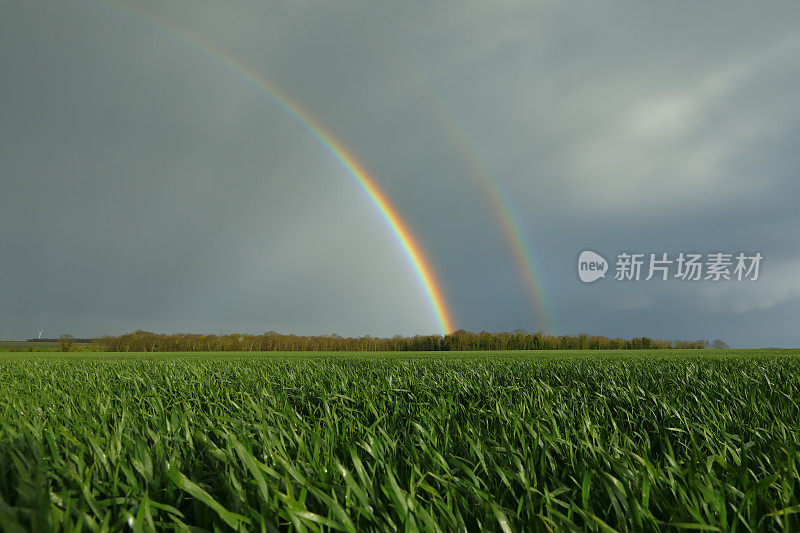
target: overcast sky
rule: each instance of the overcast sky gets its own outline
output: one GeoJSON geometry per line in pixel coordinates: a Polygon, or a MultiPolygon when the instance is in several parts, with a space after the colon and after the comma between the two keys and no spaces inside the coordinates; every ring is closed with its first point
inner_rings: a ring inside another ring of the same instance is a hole
{"type": "Polygon", "coordinates": [[[288,93],[332,132],[370,171],[411,228],[436,273],[457,327],[480,332],[545,328],[544,317],[532,310],[529,295],[475,168],[478,160],[513,207],[536,265],[555,333],[721,339],[736,347],[800,346],[800,4],[748,2],[563,4],[554,2],[297,2],[169,0],[104,3],[85,0],[0,0],[0,339],[71,333],[77,336],[117,334],[141,328],[163,332],[281,332],[390,335],[436,332],[438,325],[412,267],[376,209],[326,150],[273,102],[175,35],[182,32],[249,65],[288,93]],[[619,252],[762,252],[759,281],[614,281],[612,264],[619,252]],[[612,263],[608,278],[584,285],[576,274],[576,258],[584,248],[600,252],[612,263]],[[470,153],[460,149],[454,131],[470,144],[470,153]]]}

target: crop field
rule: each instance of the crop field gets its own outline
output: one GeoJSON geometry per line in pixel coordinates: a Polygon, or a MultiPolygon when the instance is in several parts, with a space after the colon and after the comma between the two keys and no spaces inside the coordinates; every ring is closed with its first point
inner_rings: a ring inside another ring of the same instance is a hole
{"type": "MultiPolygon", "coordinates": [[[[17,341],[0,341],[0,352],[31,352],[54,351],[59,351],[59,346],[58,342],[39,342],[17,341]]],[[[81,348],[88,349],[90,343],[79,342],[81,343],[74,343],[75,348],[81,348]]]]}
{"type": "Polygon", "coordinates": [[[0,354],[0,523],[5,531],[46,530],[203,530],[480,531],[613,531],[695,530],[716,531],[798,531],[800,525],[800,354],[795,351],[669,351],[629,352],[385,353],[0,354]]]}
{"type": "Polygon", "coordinates": [[[16,341],[0,341],[0,351],[7,351],[16,349],[20,351],[25,350],[29,348],[36,349],[36,351],[44,351],[48,349],[58,349],[58,343],[54,342],[40,342],[16,341]]]}

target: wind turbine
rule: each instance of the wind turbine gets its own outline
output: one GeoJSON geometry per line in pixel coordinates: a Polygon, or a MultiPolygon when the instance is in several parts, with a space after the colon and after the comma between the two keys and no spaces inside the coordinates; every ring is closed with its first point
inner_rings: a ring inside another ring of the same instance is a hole
{"type": "Polygon", "coordinates": [[[43,331],[44,330],[40,330],[38,334],[38,339],[40,340],[42,339],[43,331]]]}

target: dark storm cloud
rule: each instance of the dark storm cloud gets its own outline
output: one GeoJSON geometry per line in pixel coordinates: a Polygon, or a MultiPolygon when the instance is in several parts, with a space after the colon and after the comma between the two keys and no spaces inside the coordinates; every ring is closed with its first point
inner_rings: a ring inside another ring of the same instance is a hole
{"type": "MultiPolygon", "coordinates": [[[[433,106],[444,105],[500,187],[511,196],[535,254],[558,333],[723,338],[739,346],[798,344],[794,322],[800,303],[798,229],[800,225],[797,138],[800,122],[797,5],[709,3],[688,7],[603,3],[576,11],[560,4],[482,3],[400,5],[237,2],[233,5],[176,1],[136,3],[164,25],[179,25],[247,62],[288,91],[343,140],[377,178],[427,250],[459,327],[475,330],[538,329],[520,278],[471,165],[435,117],[433,106]],[[752,284],[613,283],[582,286],[574,272],[576,253],[587,247],[603,252],[760,251],[766,256],[762,279],[752,284]]],[[[435,321],[408,262],[377,213],[331,157],[272,103],[193,49],[139,21],[83,1],[61,3],[0,1],[2,91],[0,95],[1,338],[25,337],[40,329],[90,335],[144,328],[169,331],[290,330],[303,333],[388,334],[436,330],[435,321]]]]}

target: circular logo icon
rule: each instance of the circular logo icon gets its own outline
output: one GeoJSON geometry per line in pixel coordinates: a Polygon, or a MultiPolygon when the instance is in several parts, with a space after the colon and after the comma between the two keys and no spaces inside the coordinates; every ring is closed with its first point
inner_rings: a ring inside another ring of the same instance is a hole
{"type": "Polygon", "coordinates": [[[590,250],[586,250],[581,253],[578,259],[578,275],[582,282],[586,283],[590,283],[602,278],[605,278],[605,274],[608,269],[608,264],[604,257],[590,250]]]}

